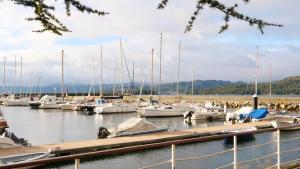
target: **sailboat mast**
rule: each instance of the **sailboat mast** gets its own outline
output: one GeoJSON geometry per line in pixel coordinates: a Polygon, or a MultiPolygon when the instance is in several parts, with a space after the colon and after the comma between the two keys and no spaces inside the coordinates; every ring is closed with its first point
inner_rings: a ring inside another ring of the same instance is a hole
{"type": "Polygon", "coordinates": [[[192,67],[192,92],[191,90],[192,98],[192,102],[193,102],[194,88],[194,57],[193,55],[193,59],[192,62],[193,60],[192,67]]]}
{"type": "Polygon", "coordinates": [[[257,96],[257,90],[258,76],[257,78],[258,74],[258,45],[257,47],[257,51],[256,64],[255,77],[255,93],[257,96]]]}
{"type": "Polygon", "coordinates": [[[103,82],[102,84],[103,80],[102,82],[103,78],[101,77],[103,77],[102,70],[103,72],[103,67],[102,52],[102,47],[101,45],[101,49],[100,62],[100,67],[101,65],[100,72],[100,84],[99,88],[100,92],[99,91],[100,97],[103,95],[102,91],[103,89],[102,88],[103,82]]]}
{"type": "Polygon", "coordinates": [[[269,94],[270,99],[272,96],[272,76],[271,72],[272,68],[272,66],[270,63],[269,72],[269,91],[270,89],[269,94]]]}
{"type": "Polygon", "coordinates": [[[64,50],[62,50],[61,61],[61,65],[62,63],[61,68],[61,89],[62,99],[64,102],[64,50]]]}
{"type": "Polygon", "coordinates": [[[177,95],[177,99],[179,100],[179,82],[180,68],[180,61],[181,47],[181,41],[179,42],[178,57],[178,65],[177,80],[177,93],[176,91],[177,95]]]}
{"type": "Polygon", "coordinates": [[[15,55],[14,68],[14,96],[16,93],[16,78],[17,74],[16,65],[16,57],[15,55]]]}
{"type": "Polygon", "coordinates": [[[152,49],[152,50],[151,54],[152,52],[151,59],[151,96],[153,93],[153,59],[154,49],[152,49]]]}
{"type": "Polygon", "coordinates": [[[2,88],[3,92],[2,90],[4,96],[5,92],[6,82],[6,57],[4,57],[3,60],[3,90],[2,88]]]}
{"type": "Polygon", "coordinates": [[[21,68],[20,71],[20,96],[22,93],[22,55],[20,61],[21,62],[20,67],[21,68]]]}
{"type": "Polygon", "coordinates": [[[122,97],[124,93],[123,89],[124,91],[123,86],[123,61],[122,46],[122,41],[120,38],[120,50],[121,54],[120,57],[121,61],[120,59],[121,69],[121,91],[122,97]]]}
{"type": "Polygon", "coordinates": [[[133,77],[132,82],[132,86],[131,84],[133,94],[134,96],[134,86],[135,80],[134,82],[135,78],[134,80],[135,76],[135,63],[133,60],[133,68],[132,72],[133,70],[132,75],[133,77]]]}
{"type": "Polygon", "coordinates": [[[160,74],[159,78],[160,76],[159,83],[159,101],[161,98],[160,99],[161,91],[161,83],[162,79],[161,74],[162,76],[162,69],[161,71],[162,67],[162,64],[161,66],[162,62],[162,38],[163,34],[161,32],[160,41],[160,74]]]}
{"type": "Polygon", "coordinates": [[[114,72],[113,85],[113,96],[115,96],[115,86],[116,76],[117,62],[117,57],[115,54],[115,59],[114,72]]]}

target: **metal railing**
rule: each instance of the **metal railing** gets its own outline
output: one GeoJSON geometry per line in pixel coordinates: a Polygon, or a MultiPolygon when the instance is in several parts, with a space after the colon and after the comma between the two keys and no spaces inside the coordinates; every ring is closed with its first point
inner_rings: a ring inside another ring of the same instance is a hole
{"type": "MultiPolygon", "coordinates": [[[[225,153],[233,152],[233,162],[224,165],[216,168],[221,169],[232,165],[234,169],[237,169],[238,164],[248,163],[277,155],[277,164],[268,168],[276,167],[279,169],[281,165],[286,164],[292,162],[297,162],[299,159],[294,160],[282,163],[280,158],[282,154],[295,151],[300,151],[300,148],[293,149],[282,151],[280,149],[280,143],[282,142],[296,140],[300,139],[300,137],[293,138],[287,139],[280,139],[280,130],[290,128],[288,127],[284,127],[280,128],[271,128],[261,129],[256,131],[236,133],[214,135],[210,136],[196,136],[192,138],[189,138],[177,140],[167,141],[155,143],[138,145],[134,146],[129,146],[121,148],[116,148],[107,150],[103,150],[90,152],[71,155],[50,158],[24,162],[12,164],[0,165],[0,169],[7,169],[25,167],[44,165],[51,164],[56,164],[59,162],[66,162],[75,161],[75,169],[80,169],[80,159],[90,159],[94,157],[100,157],[110,155],[114,155],[118,154],[144,150],[149,149],[171,146],[172,153],[171,154],[171,159],[147,166],[142,167],[142,169],[154,168],[155,167],[170,163],[173,169],[176,167],[176,162],[186,161],[189,160],[202,159],[210,157],[219,156],[225,153]],[[176,145],[191,143],[200,143],[227,138],[229,137],[233,137],[233,148],[231,149],[211,154],[205,155],[194,156],[186,158],[176,158],[176,145]],[[244,147],[240,148],[237,147],[237,136],[248,134],[255,134],[267,132],[273,132],[277,130],[277,140],[266,143],[261,144],[248,147],[244,147]],[[277,145],[277,152],[257,158],[245,161],[238,161],[237,154],[238,151],[248,149],[262,147],[269,144],[274,144],[275,142],[277,145]]],[[[300,126],[299,124],[291,126],[293,127],[300,126]]]]}

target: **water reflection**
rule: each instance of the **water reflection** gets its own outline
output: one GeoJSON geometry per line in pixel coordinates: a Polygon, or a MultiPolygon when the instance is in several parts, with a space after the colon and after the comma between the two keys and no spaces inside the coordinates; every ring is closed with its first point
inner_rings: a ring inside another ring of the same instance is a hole
{"type": "MultiPolygon", "coordinates": [[[[115,127],[122,122],[132,117],[136,117],[137,113],[121,114],[99,115],[88,116],[79,112],[52,110],[32,110],[26,107],[3,107],[4,114],[10,127],[9,130],[21,137],[28,139],[34,145],[55,143],[82,140],[96,139],[96,134],[98,127],[102,126],[109,127],[115,127]]],[[[161,149],[147,150],[139,152],[126,154],[119,156],[112,156],[104,158],[97,158],[90,161],[83,161],[81,168],[107,168],[126,169],[139,168],[151,164],[163,161],[170,159],[171,154],[169,146],[161,149]]],[[[213,142],[188,144],[177,146],[176,154],[178,158],[182,158],[200,155],[205,155],[233,148],[225,146],[223,140],[211,141],[213,142]]],[[[228,153],[223,155],[205,159],[178,162],[177,169],[183,169],[214,168],[232,162],[232,153],[228,153]]],[[[193,121],[192,126],[187,125],[180,116],[172,118],[147,118],[149,121],[161,126],[169,126],[172,130],[177,129],[182,129],[194,127],[205,127],[215,125],[223,125],[222,121],[211,122],[203,121],[193,121]]],[[[256,158],[263,155],[267,155],[276,152],[276,144],[271,144],[255,149],[240,150],[238,153],[238,161],[256,158]]],[[[237,145],[239,148],[259,144],[267,143],[277,138],[276,132],[269,132],[255,135],[255,140],[237,145]]],[[[274,164],[277,161],[274,156],[258,163],[245,164],[246,168],[257,168],[258,165],[274,164]]],[[[283,142],[281,146],[282,150],[288,150],[296,147],[300,147],[300,139],[296,140],[283,142]]],[[[282,154],[282,160],[283,162],[298,158],[300,158],[299,150],[288,154],[282,154]]],[[[300,136],[300,131],[285,132],[281,131],[281,138],[292,138],[300,136]]],[[[59,167],[61,168],[74,168],[73,164],[59,167]]],[[[156,168],[170,168],[169,164],[156,168]]],[[[57,168],[57,166],[53,166],[49,168],[57,168]]]]}

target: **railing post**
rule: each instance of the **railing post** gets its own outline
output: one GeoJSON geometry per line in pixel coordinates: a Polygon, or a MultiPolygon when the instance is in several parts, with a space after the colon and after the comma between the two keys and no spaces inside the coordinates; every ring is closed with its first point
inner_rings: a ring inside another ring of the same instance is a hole
{"type": "Polygon", "coordinates": [[[277,169],[278,169],[282,168],[280,166],[281,161],[280,156],[280,131],[281,130],[277,129],[277,169]]]}
{"type": "Polygon", "coordinates": [[[237,137],[235,134],[233,137],[233,168],[236,169],[237,169],[237,137]]]}
{"type": "Polygon", "coordinates": [[[172,144],[171,148],[172,150],[172,156],[171,161],[172,165],[172,169],[175,169],[176,167],[176,155],[175,148],[175,144],[172,144]]]}
{"type": "Polygon", "coordinates": [[[75,160],[75,169],[80,169],[80,160],[81,159],[77,158],[75,160]]]}

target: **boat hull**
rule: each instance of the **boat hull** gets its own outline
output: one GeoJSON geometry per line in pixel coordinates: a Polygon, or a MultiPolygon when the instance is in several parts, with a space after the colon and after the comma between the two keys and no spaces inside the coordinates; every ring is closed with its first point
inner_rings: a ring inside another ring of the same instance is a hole
{"type": "Polygon", "coordinates": [[[186,111],[185,110],[169,109],[146,109],[148,108],[140,110],[141,114],[141,116],[148,117],[179,117],[184,115],[182,114],[186,111]]]}

